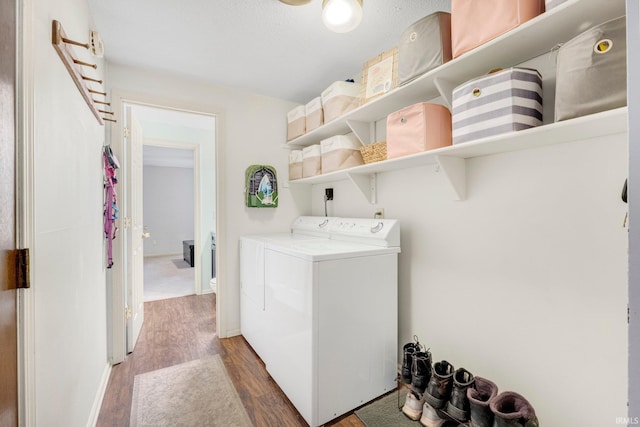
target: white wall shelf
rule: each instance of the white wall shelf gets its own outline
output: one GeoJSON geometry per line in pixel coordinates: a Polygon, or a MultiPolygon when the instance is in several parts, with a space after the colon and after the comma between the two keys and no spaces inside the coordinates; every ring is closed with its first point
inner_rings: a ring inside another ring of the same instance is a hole
{"type": "Polygon", "coordinates": [[[455,199],[464,200],[466,196],[466,170],[465,159],[520,150],[533,149],[556,144],[580,141],[627,132],[627,107],[612,110],[515,132],[508,133],[424,152],[399,158],[377,162],[307,178],[290,181],[290,185],[310,185],[345,180],[351,180],[371,203],[376,203],[375,173],[385,172],[429,165],[438,164],[451,187],[455,199]]]}
{"type": "Polygon", "coordinates": [[[450,105],[451,90],[458,85],[498,67],[506,68],[514,66],[553,50],[559,44],[567,41],[591,27],[598,24],[625,14],[625,0],[570,0],[514,29],[459,57],[450,61],[407,84],[391,91],[383,96],[353,110],[343,116],[291,141],[287,145],[293,149],[319,143],[322,139],[354,131],[364,144],[371,143],[371,133],[364,131],[367,123],[374,123],[391,113],[406,106],[440,97],[445,105],[450,105]]]}

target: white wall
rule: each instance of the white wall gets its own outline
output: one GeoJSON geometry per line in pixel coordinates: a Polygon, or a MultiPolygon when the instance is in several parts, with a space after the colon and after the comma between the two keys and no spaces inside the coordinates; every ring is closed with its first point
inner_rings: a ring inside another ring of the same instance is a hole
{"type": "MultiPolygon", "coordinates": [[[[280,187],[280,206],[275,209],[248,209],[244,203],[244,171],[250,164],[272,164],[284,181],[288,168],[287,151],[281,148],[286,139],[286,113],[296,104],[286,101],[248,93],[244,91],[196,82],[172,75],[109,64],[108,75],[108,88],[129,94],[136,98],[156,99],[156,104],[167,106],[191,106],[190,110],[203,112],[214,111],[218,113],[216,125],[218,129],[216,156],[220,159],[218,171],[217,240],[220,263],[217,267],[218,292],[225,305],[224,317],[219,316],[223,336],[240,333],[239,300],[239,289],[238,238],[244,234],[288,229],[294,218],[310,210],[310,196],[300,189],[298,197],[293,198],[290,189],[280,187]]],[[[213,208],[209,208],[209,215],[213,215],[213,208]]]]}
{"type": "MultiPolygon", "coordinates": [[[[92,408],[104,374],[108,372],[105,276],[105,259],[103,229],[103,180],[101,151],[105,133],[88,108],[51,43],[52,18],[61,22],[69,38],[86,41],[91,27],[88,8],[84,0],[34,0],[34,86],[35,130],[34,134],[35,206],[35,228],[32,266],[34,279],[32,292],[35,296],[35,396],[36,423],[43,426],[54,425],[83,426],[93,417],[92,408]]],[[[80,59],[98,63],[97,77],[105,70],[102,61],[91,57],[80,49],[74,49],[80,59]]]]}
{"type": "Polygon", "coordinates": [[[194,240],[194,168],[168,167],[162,167],[145,165],[143,169],[143,187],[144,223],[152,237],[144,240],[144,256],[183,253],[183,247],[182,240],[194,240]]]}
{"type": "MultiPolygon", "coordinates": [[[[467,160],[467,200],[455,202],[445,181],[434,165],[378,174],[378,205],[372,205],[347,181],[312,186],[313,214],[324,214],[324,188],[334,187],[334,198],[328,215],[370,217],[381,206],[387,218],[399,218],[402,231],[402,252],[399,259],[399,343],[410,342],[414,333],[432,351],[435,362],[444,359],[477,375],[494,380],[502,391],[511,390],[523,394],[534,405],[542,425],[570,427],[615,425],[615,419],[627,414],[627,229],[623,227],[626,206],[619,197],[627,172],[627,142],[623,135],[605,139],[596,139],[467,160]]],[[[553,120],[554,75],[540,63],[545,81],[545,123],[553,120]]],[[[546,63],[553,64],[553,58],[544,57],[546,63]]]]}

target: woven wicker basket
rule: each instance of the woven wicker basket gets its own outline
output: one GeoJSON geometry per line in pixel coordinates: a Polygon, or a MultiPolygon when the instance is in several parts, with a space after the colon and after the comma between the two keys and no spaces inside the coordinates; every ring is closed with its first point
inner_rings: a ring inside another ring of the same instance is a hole
{"type": "Polygon", "coordinates": [[[381,141],[373,144],[365,145],[360,148],[361,153],[365,164],[381,161],[387,159],[387,145],[386,141],[381,141]]]}

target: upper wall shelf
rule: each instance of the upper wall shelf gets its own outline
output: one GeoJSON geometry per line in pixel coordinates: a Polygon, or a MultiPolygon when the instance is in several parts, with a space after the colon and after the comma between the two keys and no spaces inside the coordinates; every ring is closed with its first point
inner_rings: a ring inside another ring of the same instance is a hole
{"type": "Polygon", "coordinates": [[[371,203],[375,203],[375,179],[368,177],[379,172],[386,172],[433,164],[438,164],[447,178],[456,199],[463,200],[466,196],[466,159],[501,153],[542,147],[550,145],[583,140],[624,133],[627,131],[627,107],[612,110],[515,132],[507,133],[447,147],[441,148],[403,157],[364,165],[307,178],[291,181],[291,185],[324,183],[345,180],[349,180],[355,183],[363,194],[371,203]]]}
{"type": "MultiPolygon", "coordinates": [[[[569,0],[514,29],[459,57],[444,64],[409,83],[394,90],[314,130],[291,141],[286,145],[292,148],[308,146],[332,136],[350,132],[361,123],[370,123],[385,118],[388,114],[414,103],[428,101],[441,96],[445,104],[449,104],[451,90],[458,85],[498,67],[505,68],[514,66],[553,50],[560,43],[565,42],[593,26],[625,14],[625,0],[569,0]]],[[[363,144],[373,142],[369,140],[363,140],[363,144]]]]}

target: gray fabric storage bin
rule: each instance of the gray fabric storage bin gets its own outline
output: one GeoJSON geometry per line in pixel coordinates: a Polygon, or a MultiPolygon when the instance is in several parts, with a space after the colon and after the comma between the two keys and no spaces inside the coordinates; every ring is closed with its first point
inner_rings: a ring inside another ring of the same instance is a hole
{"type": "Polygon", "coordinates": [[[596,113],[627,105],[626,92],[626,25],[624,16],[606,22],[590,29],[575,37],[560,47],[557,60],[556,95],[555,102],[555,120],[559,121],[596,113]]]}
{"type": "Polygon", "coordinates": [[[402,33],[398,48],[398,79],[399,85],[405,84],[448,61],[452,59],[451,48],[451,14],[446,12],[436,12],[425,17],[412,24],[402,33]]]}
{"type": "Polygon", "coordinates": [[[568,0],[545,0],[545,10],[548,11],[553,8],[567,1],[568,0]]]}

